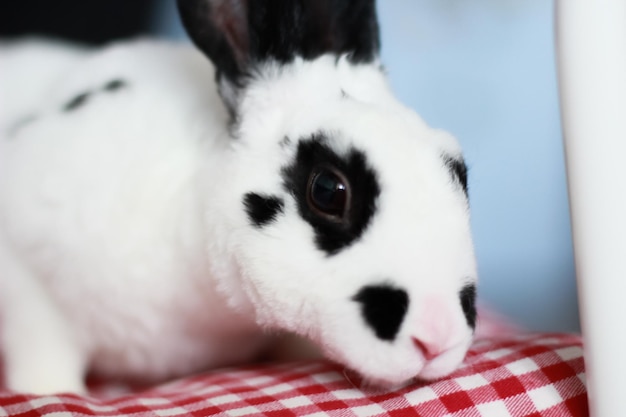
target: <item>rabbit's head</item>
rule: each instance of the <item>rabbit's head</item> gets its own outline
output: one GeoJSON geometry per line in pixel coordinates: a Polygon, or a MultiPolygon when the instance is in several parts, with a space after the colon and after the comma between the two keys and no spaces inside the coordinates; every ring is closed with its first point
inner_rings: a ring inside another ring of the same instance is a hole
{"type": "Polygon", "coordinates": [[[400,104],[391,94],[378,58],[379,42],[374,0],[241,0],[179,0],[179,9],[190,37],[214,63],[220,93],[230,113],[232,122],[227,165],[209,181],[214,184],[207,198],[222,200],[232,232],[230,248],[241,277],[239,284],[254,306],[259,324],[295,332],[316,342],[329,358],[348,366],[373,384],[394,385],[415,377],[430,379],[447,375],[459,365],[470,345],[476,320],[475,299],[477,276],[469,223],[466,169],[458,144],[449,134],[429,128],[414,112],[400,104]]]}

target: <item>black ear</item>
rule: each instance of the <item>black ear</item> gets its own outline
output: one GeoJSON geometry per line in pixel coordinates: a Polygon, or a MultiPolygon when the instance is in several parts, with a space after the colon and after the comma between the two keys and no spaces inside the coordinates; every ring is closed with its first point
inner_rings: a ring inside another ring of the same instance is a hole
{"type": "Polygon", "coordinates": [[[182,23],[193,42],[212,60],[219,72],[225,74],[230,80],[237,80],[242,76],[250,56],[250,39],[248,29],[248,2],[244,0],[178,0],[177,3],[182,23]]]}
{"type": "Polygon", "coordinates": [[[178,0],[178,6],[183,24],[192,40],[215,64],[220,78],[224,76],[231,85],[240,88],[246,84],[246,80],[260,63],[272,61],[284,64],[290,62],[297,56],[310,60],[327,53],[338,55],[346,54],[353,63],[364,63],[373,61],[378,55],[380,43],[375,0],[178,0]]]}

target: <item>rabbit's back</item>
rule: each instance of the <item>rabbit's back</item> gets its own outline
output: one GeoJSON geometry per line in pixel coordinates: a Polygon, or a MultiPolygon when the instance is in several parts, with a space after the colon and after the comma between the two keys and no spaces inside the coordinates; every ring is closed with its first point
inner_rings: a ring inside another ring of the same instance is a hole
{"type": "MultiPolygon", "coordinates": [[[[213,147],[205,141],[217,141],[226,137],[226,113],[215,91],[211,64],[191,47],[148,41],[110,46],[102,51],[69,54],[65,49],[57,49],[66,64],[37,85],[38,95],[30,91],[30,109],[24,112],[25,99],[18,103],[23,114],[7,122],[0,141],[0,238],[14,250],[75,329],[78,338],[93,346],[94,366],[116,374],[116,370],[158,377],[199,368],[219,347],[204,336],[221,332],[212,323],[229,319],[218,317],[224,302],[213,294],[212,282],[205,277],[207,269],[197,192],[201,155],[213,147]]],[[[6,72],[0,81],[6,88],[14,82],[6,72]]],[[[13,65],[15,75],[26,75],[13,65]]],[[[228,362],[230,358],[221,352],[221,360],[228,362]]],[[[229,345],[228,336],[219,343],[229,345]]]]}
{"type": "MultiPolygon", "coordinates": [[[[106,234],[116,234],[115,242],[127,242],[128,248],[137,248],[136,241],[141,233],[165,233],[167,227],[153,229],[148,223],[173,221],[186,200],[190,198],[199,166],[200,134],[206,140],[224,135],[224,112],[216,97],[211,80],[211,67],[198,55],[186,47],[149,42],[113,46],[100,52],[89,53],[49,79],[46,85],[39,83],[38,100],[31,100],[30,109],[7,121],[0,142],[0,205],[3,227],[12,241],[39,239],[72,241],[80,248],[86,249],[84,239],[99,243],[98,256],[107,253],[105,246],[106,234]],[[200,113],[204,131],[196,129],[200,113]]],[[[0,83],[10,86],[14,81],[3,75],[0,83]]],[[[9,96],[6,105],[10,112],[12,104],[9,96]]]]}
{"type": "Polygon", "coordinates": [[[51,87],[58,77],[82,59],[87,52],[84,48],[73,44],[63,43],[41,38],[27,38],[19,40],[0,41],[0,98],[0,129],[6,129],[40,106],[42,95],[51,87]]]}

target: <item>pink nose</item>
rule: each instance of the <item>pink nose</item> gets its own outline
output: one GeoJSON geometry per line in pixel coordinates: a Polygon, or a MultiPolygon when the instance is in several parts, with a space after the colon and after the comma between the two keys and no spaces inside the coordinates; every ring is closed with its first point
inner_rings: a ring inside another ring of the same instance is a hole
{"type": "Polygon", "coordinates": [[[426,361],[430,361],[434,359],[442,353],[440,347],[432,343],[424,342],[416,338],[412,338],[413,342],[416,347],[421,353],[426,361]]]}

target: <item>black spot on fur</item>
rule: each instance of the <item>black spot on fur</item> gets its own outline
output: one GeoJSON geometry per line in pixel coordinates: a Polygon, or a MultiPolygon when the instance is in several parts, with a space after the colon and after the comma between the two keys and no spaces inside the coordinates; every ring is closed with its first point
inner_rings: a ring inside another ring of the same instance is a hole
{"type": "Polygon", "coordinates": [[[461,291],[459,295],[462,309],[466,318],[467,324],[473,329],[475,328],[476,324],[477,313],[476,308],[476,288],[475,284],[467,284],[461,291]]]}
{"type": "Polygon", "coordinates": [[[115,79],[110,81],[103,86],[103,90],[109,92],[114,92],[127,87],[127,82],[121,79],[115,79]]]}
{"type": "Polygon", "coordinates": [[[262,227],[275,220],[279,214],[283,211],[284,203],[282,199],[274,196],[264,196],[254,193],[248,193],[244,195],[243,203],[250,222],[257,227],[262,227]]]}
{"type": "Polygon", "coordinates": [[[394,288],[388,285],[380,285],[376,286],[368,286],[361,289],[352,299],[361,304],[361,310],[364,320],[374,331],[379,339],[389,341],[394,340],[400,328],[408,309],[409,301],[408,295],[405,290],[394,288]]]}
{"type": "Polygon", "coordinates": [[[92,94],[89,92],[85,92],[80,94],[79,94],[74,97],[64,105],[63,109],[65,112],[69,112],[74,111],[85,105],[92,94]]]}
{"type": "Polygon", "coordinates": [[[17,134],[20,130],[36,121],[37,120],[37,116],[33,114],[30,114],[19,119],[9,127],[7,134],[7,138],[11,138],[17,134]]]}
{"type": "Polygon", "coordinates": [[[461,187],[466,196],[468,195],[467,168],[465,162],[461,159],[454,158],[450,156],[444,156],[444,161],[452,177],[461,187]]]}
{"type": "Polygon", "coordinates": [[[360,238],[370,222],[376,211],[376,204],[380,191],[375,172],[369,167],[364,152],[351,148],[341,155],[328,146],[324,134],[319,133],[299,142],[296,156],[292,164],[282,169],[284,186],[295,198],[300,216],[310,224],[314,229],[317,247],[330,255],[334,255],[360,238]],[[344,221],[338,222],[319,215],[309,207],[307,200],[307,191],[311,174],[320,166],[332,167],[342,173],[347,180],[351,189],[351,201],[346,213],[344,221]]]}
{"type": "Polygon", "coordinates": [[[285,148],[290,146],[291,144],[291,140],[289,137],[285,136],[280,142],[280,147],[285,148]]]}

